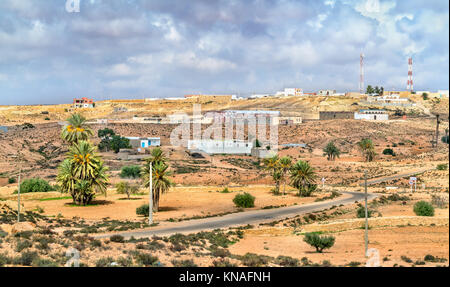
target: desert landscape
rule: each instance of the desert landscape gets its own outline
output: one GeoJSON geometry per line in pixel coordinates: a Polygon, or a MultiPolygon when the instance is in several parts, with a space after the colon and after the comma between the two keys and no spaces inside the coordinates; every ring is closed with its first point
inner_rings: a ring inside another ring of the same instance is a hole
{"type": "MultiPolygon", "coordinates": [[[[104,286],[106,279],[127,284],[139,273],[148,285],[160,281],[169,286],[288,286],[309,276],[324,285],[324,279],[350,285],[358,272],[374,284],[388,282],[385,275],[377,276],[372,272],[394,271],[399,282],[429,280],[450,266],[449,151],[449,1],[412,0],[248,0],[244,1],[90,0],[0,0],[0,273],[42,282],[43,272],[50,270],[53,283],[54,269],[70,272],[102,267],[97,280],[104,286]],[[39,276],[19,276],[27,272],[39,271],[39,276]]],[[[64,279],[88,277],[68,274],[64,279]]]]}
{"type": "MultiPolygon", "coordinates": [[[[279,158],[289,157],[293,161],[307,161],[315,171],[317,188],[310,196],[299,196],[297,189],[287,182],[287,186],[280,185],[278,194],[274,193],[275,182],[263,159],[248,155],[212,154],[197,158],[185,148],[170,146],[170,134],[178,125],[134,123],[128,118],[154,108],[121,100],[120,105],[128,109],[128,113],[116,115],[110,110],[118,103],[102,102],[94,109],[83,109],[76,111],[84,116],[93,135],[91,141],[95,145],[102,143],[97,131],[110,128],[118,135],[136,137],[157,136],[161,138],[161,150],[167,158],[173,184],[161,197],[158,211],[153,214],[153,223],[149,225],[147,217],[136,210],[149,202],[149,189],[144,187],[140,178],[123,178],[123,167],[144,165],[143,159],[122,159],[112,151],[98,152],[108,169],[108,186],[105,194],[97,194],[89,205],[79,206],[58,184],[58,167],[70,149],[61,137],[61,130],[65,128],[64,120],[72,114],[65,106],[11,107],[0,109],[0,117],[6,120],[8,132],[0,134],[1,181],[0,202],[2,207],[0,263],[6,266],[62,266],[68,261],[64,251],[73,246],[81,253],[80,261],[82,266],[273,266],[366,266],[368,259],[364,252],[364,219],[357,215],[364,203],[363,196],[354,202],[344,202],[353,197],[349,192],[364,194],[363,179],[366,170],[369,183],[368,194],[377,195],[369,200],[369,248],[375,248],[379,266],[448,266],[449,253],[448,164],[448,144],[440,142],[436,148],[431,143],[437,122],[433,114],[440,113],[440,134],[445,135],[448,125],[448,99],[433,103],[416,98],[420,106],[429,107],[419,112],[405,109],[407,117],[396,117],[393,110],[389,121],[331,120],[317,120],[317,110],[309,108],[310,118],[299,125],[279,125],[279,145],[301,143],[306,145],[281,147],[278,153],[279,158]],[[33,192],[21,194],[22,223],[17,223],[18,177],[20,172],[21,180],[35,178],[47,181],[55,189],[45,192],[33,192]],[[319,211],[299,211],[297,215],[270,217],[250,223],[239,219],[245,214],[314,206],[318,203],[328,203],[319,211]],[[334,237],[335,243],[329,250],[318,252],[303,240],[308,233],[334,237]],[[364,138],[371,138],[376,155],[373,161],[366,161],[357,144],[364,138]],[[239,221],[224,228],[190,228],[197,222],[214,222],[221,218],[239,221]],[[418,201],[432,202],[435,209],[433,217],[417,216],[413,208],[418,201]],[[253,207],[240,207],[232,201],[238,194],[250,194],[255,198],[253,207]],[[340,149],[339,157],[329,161],[323,150],[330,141],[340,149]],[[117,184],[124,182],[137,188],[130,196],[118,190],[117,184]],[[412,193],[408,180],[413,174],[418,178],[412,193]],[[120,119],[116,122],[98,124],[97,119],[120,119]],[[40,114],[45,110],[50,120],[42,120],[40,114]],[[394,149],[394,155],[385,153],[385,149],[394,149]],[[346,204],[332,204],[338,200],[346,204]],[[168,232],[174,228],[182,232],[168,232]]],[[[271,100],[270,108],[289,113],[297,101],[303,107],[322,107],[332,100],[327,98],[297,98],[271,100]]],[[[221,108],[246,109],[256,106],[267,108],[262,100],[240,100],[221,108]]],[[[335,98],[333,105],[344,111],[356,109],[352,104],[359,99],[335,98]]],[[[189,113],[190,103],[171,103],[169,109],[189,113]]],[[[206,111],[219,108],[211,103],[202,108],[206,111]]],[[[162,101],[154,106],[165,105],[162,101]]]]}

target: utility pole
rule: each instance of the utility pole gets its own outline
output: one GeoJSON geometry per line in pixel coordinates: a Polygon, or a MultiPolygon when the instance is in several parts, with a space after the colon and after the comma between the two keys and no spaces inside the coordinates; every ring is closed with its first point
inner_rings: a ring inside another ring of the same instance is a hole
{"type": "Polygon", "coordinates": [[[17,219],[19,224],[20,222],[20,199],[21,183],[21,171],[22,169],[20,168],[18,179],[18,219],[17,219]]]}
{"type": "Polygon", "coordinates": [[[365,171],[364,173],[364,177],[365,195],[365,255],[367,258],[368,244],[368,216],[367,197],[367,171],[365,171]]]}
{"type": "Polygon", "coordinates": [[[435,141],[436,139],[435,144],[436,149],[438,147],[439,139],[439,125],[440,123],[439,118],[439,114],[436,114],[436,133],[435,137],[436,135],[435,141]]]}
{"type": "Polygon", "coordinates": [[[152,179],[152,163],[150,160],[149,167],[149,191],[150,189],[149,196],[149,225],[152,225],[153,223],[153,196],[152,179]]]}

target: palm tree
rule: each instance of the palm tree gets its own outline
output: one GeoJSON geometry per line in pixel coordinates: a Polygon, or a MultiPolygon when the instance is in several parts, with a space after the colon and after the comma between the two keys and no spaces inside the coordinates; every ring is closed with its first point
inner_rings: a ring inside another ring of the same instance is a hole
{"type": "MultiPolygon", "coordinates": [[[[168,191],[172,184],[171,180],[168,178],[171,176],[171,172],[168,170],[169,166],[162,162],[158,162],[154,165],[152,165],[152,177],[153,199],[153,209],[157,212],[159,208],[159,201],[162,194],[168,191]]],[[[144,183],[144,187],[149,188],[149,164],[145,164],[142,169],[141,173],[143,182],[144,183]]]]}
{"type": "Polygon", "coordinates": [[[283,193],[285,196],[286,192],[285,190],[286,184],[286,175],[292,166],[292,159],[289,157],[282,157],[279,162],[280,169],[281,171],[281,175],[283,179],[283,193]]]}
{"type": "Polygon", "coordinates": [[[145,160],[145,163],[141,169],[141,177],[146,188],[150,187],[149,186],[150,163],[152,163],[152,176],[153,198],[153,208],[157,213],[159,206],[159,202],[161,194],[167,192],[172,184],[170,179],[171,173],[168,169],[169,167],[167,163],[168,160],[161,148],[157,147],[151,151],[151,156],[145,160]]]}
{"type": "Polygon", "coordinates": [[[274,192],[275,194],[279,194],[280,180],[281,182],[282,176],[282,175],[280,171],[280,164],[278,155],[277,155],[272,156],[272,157],[264,159],[265,170],[266,170],[270,171],[276,185],[274,192]]]}
{"type": "Polygon", "coordinates": [[[276,185],[275,187],[274,194],[277,195],[280,193],[280,183],[282,179],[282,174],[280,170],[276,170],[273,174],[272,176],[274,180],[276,185]]]}
{"type": "Polygon", "coordinates": [[[315,183],[317,176],[314,170],[307,161],[298,161],[291,169],[291,185],[299,190],[299,196],[310,196],[311,193],[316,190],[317,186],[315,183]]]}
{"type": "Polygon", "coordinates": [[[86,141],[81,141],[75,144],[70,148],[67,159],[60,165],[57,180],[61,185],[61,191],[70,193],[75,203],[81,205],[86,205],[90,203],[94,197],[95,193],[106,193],[108,178],[106,174],[107,168],[95,152],[95,149],[93,145],[86,141]]]}
{"type": "Polygon", "coordinates": [[[59,171],[57,177],[57,181],[61,186],[61,192],[67,192],[72,196],[74,203],[76,203],[76,199],[75,188],[78,180],[74,174],[73,169],[72,161],[69,159],[65,159],[61,164],[58,169],[59,171]]]}
{"type": "Polygon", "coordinates": [[[87,141],[81,141],[77,143],[70,147],[68,157],[71,158],[74,165],[74,173],[77,178],[82,179],[95,178],[95,172],[96,168],[100,163],[100,159],[95,153],[95,147],[87,141]]]}
{"type": "Polygon", "coordinates": [[[365,160],[369,162],[373,161],[376,155],[375,148],[374,150],[374,145],[371,139],[362,139],[358,144],[364,157],[365,157],[365,160]]]}
{"type": "Polygon", "coordinates": [[[90,182],[86,180],[82,180],[78,181],[75,187],[77,191],[75,195],[75,201],[79,204],[84,205],[88,205],[92,200],[95,196],[95,193],[90,182]]]}
{"type": "Polygon", "coordinates": [[[327,155],[327,159],[330,161],[334,161],[336,157],[339,158],[340,154],[340,150],[335,146],[334,142],[330,141],[327,145],[323,150],[324,151],[324,155],[327,155]]]}
{"type": "Polygon", "coordinates": [[[64,126],[62,130],[61,135],[62,139],[72,144],[77,143],[82,140],[88,140],[93,134],[92,130],[86,125],[86,118],[79,114],[74,114],[69,118],[67,119],[68,125],[64,126]]]}

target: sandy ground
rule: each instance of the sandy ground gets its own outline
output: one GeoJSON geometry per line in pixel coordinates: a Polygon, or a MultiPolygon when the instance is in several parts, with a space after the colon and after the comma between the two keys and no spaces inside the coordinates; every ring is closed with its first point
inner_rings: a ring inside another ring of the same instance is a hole
{"type": "MultiPolygon", "coordinates": [[[[316,253],[314,249],[303,241],[303,235],[283,235],[279,236],[268,233],[261,235],[246,234],[243,240],[230,247],[230,251],[234,254],[238,254],[242,255],[246,253],[250,250],[254,253],[276,257],[280,255],[289,256],[300,259],[306,257],[315,263],[320,263],[327,260],[336,265],[343,265],[352,262],[359,262],[365,265],[366,259],[364,255],[364,230],[351,230],[333,234],[336,238],[335,246],[323,253],[316,253]]],[[[445,265],[448,265],[449,253],[449,226],[445,227],[395,227],[371,229],[369,232],[369,248],[376,248],[379,252],[381,266],[387,267],[396,264],[406,266],[412,265],[402,261],[401,256],[406,256],[414,261],[423,259],[426,254],[448,259],[445,265]],[[390,260],[382,262],[385,257],[390,260]]],[[[435,266],[436,263],[428,264],[428,266],[435,266]]]]}
{"type": "MultiPolygon", "coordinates": [[[[316,198],[330,195],[330,192],[315,193],[314,197],[302,198],[295,195],[295,191],[289,188],[287,195],[274,196],[270,191],[273,187],[267,186],[229,187],[230,193],[222,193],[216,191],[222,191],[224,187],[219,186],[211,187],[174,187],[167,193],[163,195],[160,204],[160,211],[156,213],[154,217],[156,221],[164,221],[170,219],[176,219],[191,218],[195,216],[201,217],[239,211],[231,200],[240,192],[248,192],[256,197],[255,203],[255,207],[246,209],[247,210],[261,209],[268,206],[297,205],[313,202],[316,198]]],[[[113,219],[128,220],[135,220],[143,218],[136,215],[136,208],[148,202],[148,194],[136,196],[132,196],[132,200],[127,200],[126,195],[116,194],[109,194],[106,198],[103,196],[97,196],[97,205],[83,207],[73,206],[71,199],[40,201],[44,199],[68,196],[53,192],[52,193],[30,194],[24,194],[22,198],[25,208],[29,210],[33,210],[39,207],[44,209],[44,214],[55,216],[59,214],[67,218],[77,217],[94,220],[99,220],[106,217],[113,219]]],[[[0,195],[11,192],[2,191],[0,195]]],[[[11,200],[15,200],[16,196],[14,196],[11,200]]]]}

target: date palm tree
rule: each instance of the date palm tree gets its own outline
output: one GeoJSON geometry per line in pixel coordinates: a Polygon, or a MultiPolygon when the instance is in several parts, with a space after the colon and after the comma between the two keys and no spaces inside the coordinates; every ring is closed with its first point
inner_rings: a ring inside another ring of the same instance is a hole
{"type": "Polygon", "coordinates": [[[373,161],[376,155],[374,145],[371,139],[362,139],[358,144],[359,147],[362,153],[365,158],[365,160],[369,162],[373,161]]]}
{"type": "Polygon", "coordinates": [[[340,150],[335,146],[334,142],[330,141],[327,145],[323,150],[324,151],[324,155],[326,155],[328,160],[330,161],[334,161],[337,157],[338,159],[340,155],[340,150]]]}
{"type": "Polygon", "coordinates": [[[264,168],[271,173],[272,177],[274,180],[276,185],[275,188],[274,192],[275,194],[279,194],[280,190],[280,183],[282,179],[282,175],[280,169],[280,159],[277,155],[272,156],[272,157],[264,159],[264,168]]]}
{"type": "MultiPolygon", "coordinates": [[[[155,212],[158,212],[160,198],[162,194],[166,193],[173,184],[169,177],[171,176],[171,172],[168,170],[169,166],[162,162],[156,162],[156,164],[152,166],[152,176],[153,198],[153,208],[155,212]]],[[[142,174],[141,172],[144,187],[149,188],[149,164],[145,164],[142,169],[142,174]]]]}
{"type": "Polygon", "coordinates": [[[76,202],[76,195],[75,193],[76,189],[75,187],[78,181],[77,177],[74,175],[72,161],[69,159],[67,159],[62,162],[58,168],[58,174],[56,179],[57,181],[61,186],[61,192],[65,192],[70,194],[72,197],[75,204],[76,202]]]}
{"type": "Polygon", "coordinates": [[[82,114],[72,114],[67,120],[68,124],[63,127],[61,134],[62,139],[72,144],[76,143],[82,140],[87,140],[93,135],[93,131],[87,126],[86,122],[86,118],[81,115],[82,114]]]}
{"type": "Polygon", "coordinates": [[[86,205],[90,203],[94,197],[96,193],[106,193],[108,181],[107,173],[107,167],[105,167],[103,162],[95,152],[95,147],[87,141],[81,141],[70,147],[67,159],[60,165],[57,180],[61,185],[61,191],[70,193],[75,203],[79,205],[86,205]]]}
{"type": "Polygon", "coordinates": [[[279,163],[281,174],[281,176],[283,180],[283,193],[285,196],[286,192],[286,180],[287,174],[290,169],[292,166],[292,159],[289,157],[282,157],[279,162],[281,163],[279,163]]]}
{"type": "Polygon", "coordinates": [[[173,184],[169,177],[173,174],[168,170],[169,166],[167,163],[168,160],[161,148],[157,147],[151,151],[151,156],[145,160],[145,164],[141,167],[141,178],[143,182],[145,188],[149,188],[149,183],[150,163],[152,163],[152,176],[153,198],[153,209],[157,212],[159,208],[159,203],[161,195],[169,190],[169,189],[173,184]]]}
{"type": "Polygon", "coordinates": [[[299,190],[299,196],[310,196],[312,192],[316,190],[317,186],[315,183],[317,176],[314,170],[307,161],[299,161],[294,165],[293,165],[290,171],[291,173],[291,185],[299,190]]]}

